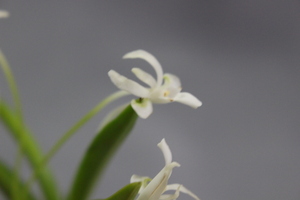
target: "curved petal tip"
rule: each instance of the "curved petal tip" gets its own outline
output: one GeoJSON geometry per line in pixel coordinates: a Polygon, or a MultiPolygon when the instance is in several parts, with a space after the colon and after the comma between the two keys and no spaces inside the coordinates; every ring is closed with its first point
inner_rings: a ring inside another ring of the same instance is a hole
{"type": "Polygon", "coordinates": [[[202,104],[202,102],[197,98],[193,95],[189,93],[185,92],[180,92],[182,93],[179,93],[175,96],[174,101],[187,105],[193,108],[197,108],[201,106],[202,104]]]}
{"type": "Polygon", "coordinates": [[[167,165],[171,163],[172,161],[172,154],[170,149],[164,138],[163,138],[160,143],[157,144],[157,145],[161,150],[163,154],[165,160],[165,164],[167,165]]]}

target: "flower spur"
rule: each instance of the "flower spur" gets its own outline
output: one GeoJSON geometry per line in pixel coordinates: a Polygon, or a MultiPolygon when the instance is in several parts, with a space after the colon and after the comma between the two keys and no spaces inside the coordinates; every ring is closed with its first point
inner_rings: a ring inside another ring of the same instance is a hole
{"type": "Polygon", "coordinates": [[[153,76],[139,68],[133,68],[132,71],[136,76],[140,80],[151,87],[147,88],[134,81],[127,78],[112,70],[109,71],[108,74],[111,80],[119,89],[124,90],[140,98],[131,101],[132,107],[141,118],[146,118],[153,112],[152,103],[163,104],[173,102],[178,102],[196,108],[202,105],[201,101],[191,94],[186,92],[181,92],[181,84],[179,78],[176,76],[168,73],[164,74],[161,65],[153,55],[143,50],[138,50],[127,53],[122,57],[125,59],[131,59],[138,58],[143,59],[149,63],[155,70],[157,77],[156,81],[153,76]]]}

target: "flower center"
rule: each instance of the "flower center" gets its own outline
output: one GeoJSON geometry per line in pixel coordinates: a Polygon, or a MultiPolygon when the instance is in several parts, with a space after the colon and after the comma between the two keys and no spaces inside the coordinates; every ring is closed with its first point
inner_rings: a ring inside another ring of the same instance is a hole
{"type": "Polygon", "coordinates": [[[170,92],[171,91],[165,91],[163,94],[164,98],[165,97],[169,96],[170,92]]]}
{"type": "Polygon", "coordinates": [[[143,102],[143,98],[139,97],[141,98],[136,99],[135,101],[138,103],[142,103],[143,102]]]}

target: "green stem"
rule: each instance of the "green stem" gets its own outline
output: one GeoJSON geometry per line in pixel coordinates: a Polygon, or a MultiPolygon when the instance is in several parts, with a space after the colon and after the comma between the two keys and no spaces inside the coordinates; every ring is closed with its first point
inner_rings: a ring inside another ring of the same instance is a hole
{"type": "Polygon", "coordinates": [[[113,101],[128,94],[127,92],[123,91],[119,91],[112,94],[106,98],[97,105],[92,109],[82,118],[64,134],[58,141],[43,158],[40,164],[40,167],[35,169],[35,170],[28,181],[27,182],[27,186],[30,187],[34,182],[37,177],[38,174],[40,169],[41,168],[47,163],[51,160],[51,159],[57,152],[68,140],[76,132],[86,123],[100,111],[107,105],[113,101]]]}

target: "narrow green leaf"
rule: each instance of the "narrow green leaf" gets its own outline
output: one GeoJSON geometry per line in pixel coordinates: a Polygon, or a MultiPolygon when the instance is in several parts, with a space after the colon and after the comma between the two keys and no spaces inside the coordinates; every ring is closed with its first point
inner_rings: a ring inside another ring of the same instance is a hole
{"type": "Polygon", "coordinates": [[[141,182],[135,182],[127,185],[118,191],[110,197],[105,199],[98,199],[101,200],[134,200],[137,195],[139,190],[141,186],[141,182]]]}
{"type": "Polygon", "coordinates": [[[10,67],[4,55],[0,49],[0,65],[2,69],[7,80],[7,82],[8,84],[13,97],[14,102],[16,111],[18,114],[21,120],[23,118],[21,101],[19,93],[17,88],[17,84],[15,80],[14,76],[10,67]]]}
{"type": "Polygon", "coordinates": [[[101,129],[92,142],[86,152],[82,160],[76,175],[72,186],[68,196],[68,200],[84,200],[88,198],[98,177],[102,174],[110,159],[129,134],[133,127],[136,121],[137,117],[135,112],[129,104],[116,118],[115,118],[109,122],[101,129]]]}
{"type": "MultiPolygon", "coordinates": [[[[17,143],[21,144],[22,142],[22,147],[25,155],[28,159],[33,169],[41,167],[40,166],[41,161],[43,156],[41,149],[31,133],[27,128],[25,128],[19,117],[5,104],[2,99],[0,102],[0,120],[14,139],[15,139],[17,143]]],[[[42,166],[44,167],[41,169],[38,177],[40,185],[46,199],[50,200],[54,200],[58,199],[58,190],[54,181],[53,176],[47,168],[46,166],[42,166]]]]}
{"type": "MultiPolygon", "coordinates": [[[[12,199],[13,194],[11,193],[13,192],[11,189],[12,181],[16,181],[11,178],[14,176],[13,172],[10,167],[7,166],[7,165],[0,161],[0,189],[3,193],[8,199],[12,199]]],[[[30,191],[26,190],[28,191],[24,191],[23,194],[27,194],[27,196],[26,197],[22,197],[23,200],[34,200],[36,199],[33,194],[30,191]]],[[[27,189],[26,188],[24,184],[25,183],[18,182],[18,186],[23,190],[27,189]]],[[[17,179],[20,180],[21,180],[21,178],[17,179]]]]}
{"type": "MultiPolygon", "coordinates": [[[[0,66],[7,80],[13,99],[14,103],[15,111],[21,121],[23,121],[22,107],[21,103],[21,99],[18,91],[17,84],[11,69],[10,66],[1,50],[0,51],[0,66]]],[[[15,180],[13,181],[12,182],[12,187],[16,190],[12,193],[14,194],[14,199],[20,199],[22,196],[21,192],[18,189],[17,183],[18,185],[19,180],[16,179],[18,179],[20,171],[22,164],[23,150],[19,143],[18,149],[15,161],[14,168],[14,174],[16,175],[11,178],[15,180]]]]}

